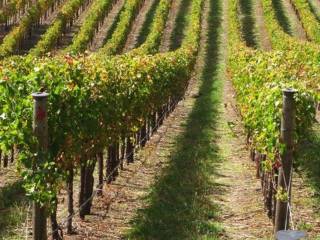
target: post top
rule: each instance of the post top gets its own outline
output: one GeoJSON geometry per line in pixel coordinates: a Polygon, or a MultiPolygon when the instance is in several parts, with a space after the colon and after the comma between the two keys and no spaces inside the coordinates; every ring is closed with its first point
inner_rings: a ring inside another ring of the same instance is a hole
{"type": "Polygon", "coordinates": [[[307,235],[306,233],[302,231],[286,230],[282,230],[277,232],[276,236],[278,240],[296,240],[301,239],[306,237],[307,235]]]}
{"type": "Polygon", "coordinates": [[[286,88],[282,90],[284,94],[293,94],[298,92],[296,89],[292,88],[286,88]]]}
{"type": "Polygon", "coordinates": [[[37,93],[32,93],[32,97],[35,99],[47,98],[49,95],[48,93],[44,92],[35,92],[37,93]]]}

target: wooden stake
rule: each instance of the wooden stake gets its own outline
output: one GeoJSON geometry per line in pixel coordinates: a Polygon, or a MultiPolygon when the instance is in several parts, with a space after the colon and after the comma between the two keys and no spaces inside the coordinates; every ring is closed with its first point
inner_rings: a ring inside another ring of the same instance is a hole
{"type": "Polygon", "coordinates": [[[284,89],[283,92],[283,111],[281,125],[281,143],[284,144],[284,150],[281,156],[281,165],[279,169],[278,180],[278,189],[283,189],[288,195],[288,201],[282,201],[281,199],[277,199],[276,207],[275,226],[275,236],[279,230],[285,230],[289,229],[289,224],[290,214],[289,207],[291,196],[291,172],[293,161],[294,136],[295,126],[295,106],[294,95],[296,91],[292,89],[284,89]]]}
{"type": "MultiPolygon", "coordinates": [[[[47,101],[48,93],[34,93],[32,95],[34,99],[34,104],[33,127],[33,132],[37,139],[38,143],[38,157],[37,161],[42,162],[46,160],[48,149],[48,129],[47,106],[47,101]]],[[[45,207],[41,206],[38,202],[33,202],[33,240],[47,240],[47,215],[45,207]]]]}

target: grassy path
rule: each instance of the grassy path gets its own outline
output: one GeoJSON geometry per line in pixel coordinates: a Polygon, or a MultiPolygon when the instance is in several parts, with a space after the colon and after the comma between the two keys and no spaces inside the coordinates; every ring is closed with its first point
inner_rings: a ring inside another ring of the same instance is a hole
{"type": "Polygon", "coordinates": [[[303,40],[307,40],[307,36],[305,31],[300,21],[290,0],[281,0],[283,5],[284,14],[287,15],[289,21],[289,25],[291,30],[291,34],[298,39],[303,40]]]}
{"type": "Polygon", "coordinates": [[[154,185],[145,200],[145,207],[140,210],[134,219],[132,228],[127,238],[132,239],[217,239],[221,228],[216,221],[218,210],[210,197],[211,193],[220,189],[211,179],[211,175],[215,175],[215,164],[221,160],[217,155],[217,146],[214,142],[216,136],[215,131],[217,111],[221,95],[220,94],[221,82],[216,78],[221,66],[218,53],[221,29],[221,13],[219,9],[219,1],[205,1],[202,28],[201,47],[197,61],[194,76],[191,80],[185,100],[179,107],[179,113],[173,124],[168,131],[169,135],[160,152],[162,161],[167,163],[158,176],[154,185]]]}
{"type": "MultiPolygon", "coordinates": [[[[217,143],[219,147],[219,154],[224,161],[218,166],[219,177],[215,181],[222,186],[224,191],[213,196],[215,200],[222,208],[220,219],[224,227],[225,231],[224,235],[222,239],[268,239],[272,234],[272,225],[264,210],[260,184],[259,179],[256,179],[254,165],[250,160],[247,148],[246,147],[244,129],[237,111],[234,91],[231,83],[226,75],[220,75],[224,80],[222,93],[223,99],[219,109],[220,115],[217,130],[219,137],[217,143]]],[[[224,15],[227,16],[228,7],[226,2],[224,2],[223,9],[224,15]]],[[[227,52],[222,50],[221,54],[226,59],[227,52]]],[[[253,38],[253,44],[256,44],[253,38]]],[[[226,50],[226,47],[221,48],[226,50]]],[[[227,25],[223,28],[226,29],[227,25]]],[[[249,8],[248,4],[246,7],[249,8]]]]}
{"type": "Polygon", "coordinates": [[[186,20],[190,7],[191,0],[181,0],[180,7],[177,14],[175,21],[175,25],[171,36],[171,43],[168,49],[173,50],[174,50],[178,49],[181,45],[182,41],[184,38],[184,32],[186,20]]]}
{"type": "Polygon", "coordinates": [[[24,233],[23,223],[25,222],[27,209],[28,207],[28,202],[23,189],[21,181],[18,181],[16,176],[14,181],[8,181],[5,186],[1,186],[0,191],[0,240],[14,240],[23,239],[22,236],[24,233]]]}

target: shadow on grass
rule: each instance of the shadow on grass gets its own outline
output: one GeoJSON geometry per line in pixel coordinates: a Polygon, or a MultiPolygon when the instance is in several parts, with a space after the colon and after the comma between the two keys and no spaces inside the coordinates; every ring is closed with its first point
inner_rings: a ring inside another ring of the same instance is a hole
{"type": "Polygon", "coordinates": [[[21,224],[25,220],[26,214],[26,208],[27,202],[24,191],[22,187],[22,183],[18,181],[12,184],[0,189],[0,239],[8,239],[14,235],[13,230],[21,224]]]}
{"type": "Polygon", "coordinates": [[[103,46],[111,39],[113,34],[115,31],[120,20],[120,17],[122,13],[125,10],[124,5],[125,7],[125,2],[124,4],[121,8],[121,9],[115,17],[111,25],[111,26],[107,32],[105,37],[103,41],[103,45],[101,46],[103,46]]]}
{"type": "Polygon", "coordinates": [[[298,152],[296,160],[298,166],[306,176],[309,183],[315,191],[315,199],[319,205],[320,203],[320,124],[316,124],[313,130],[308,134],[306,139],[302,143],[297,152],[298,152]]]}
{"type": "Polygon", "coordinates": [[[282,2],[284,0],[272,0],[272,3],[275,13],[277,19],[279,24],[286,33],[291,35],[292,33],[290,26],[290,22],[288,17],[286,16],[284,6],[282,2]]]}
{"type": "Polygon", "coordinates": [[[240,0],[239,2],[241,14],[241,20],[242,30],[243,36],[247,46],[250,47],[254,48],[258,48],[259,46],[258,47],[255,31],[255,21],[253,13],[252,0],[240,0]]]}
{"type": "Polygon", "coordinates": [[[316,3],[314,2],[319,0],[308,0],[308,5],[309,3],[310,10],[314,15],[319,22],[320,20],[320,9],[318,8],[316,3]]]}
{"type": "Polygon", "coordinates": [[[216,126],[218,118],[223,76],[220,76],[223,70],[224,65],[220,63],[219,48],[219,36],[221,28],[221,1],[214,0],[210,0],[209,26],[208,29],[208,44],[206,50],[205,66],[201,75],[201,81],[200,94],[190,115],[186,125],[186,131],[176,139],[177,146],[171,157],[169,164],[162,172],[152,189],[150,194],[146,197],[147,207],[138,211],[136,218],[132,222],[133,226],[131,232],[124,238],[131,239],[175,240],[192,239],[216,239],[221,232],[221,228],[217,223],[216,219],[220,208],[209,199],[209,195],[213,195],[224,191],[224,187],[213,182],[212,179],[215,175],[215,166],[222,160],[218,154],[218,148],[215,142],[217,138],[216,126]]]}
{"type": "Polygon", "coordinates": [[[180,8],[177,15],[174,27],[171,38],[171,41],[170,50],[175,50],[179,48],[181,46],[183,38],[184,38],[184,33],[186,25],[188,12],[191,2],[191,0],[182,0],[181,3],[180,8]]]}

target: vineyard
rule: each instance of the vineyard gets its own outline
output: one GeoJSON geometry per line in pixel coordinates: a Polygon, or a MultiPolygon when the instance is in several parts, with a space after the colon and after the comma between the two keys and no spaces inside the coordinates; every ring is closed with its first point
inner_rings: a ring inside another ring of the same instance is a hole
{"type": "Polygon", "coordinates": [[[320,0],[0,0],[0,239],[60,240],[65,239],[275,239],[320,239],[320,70],[320,0]]]}

